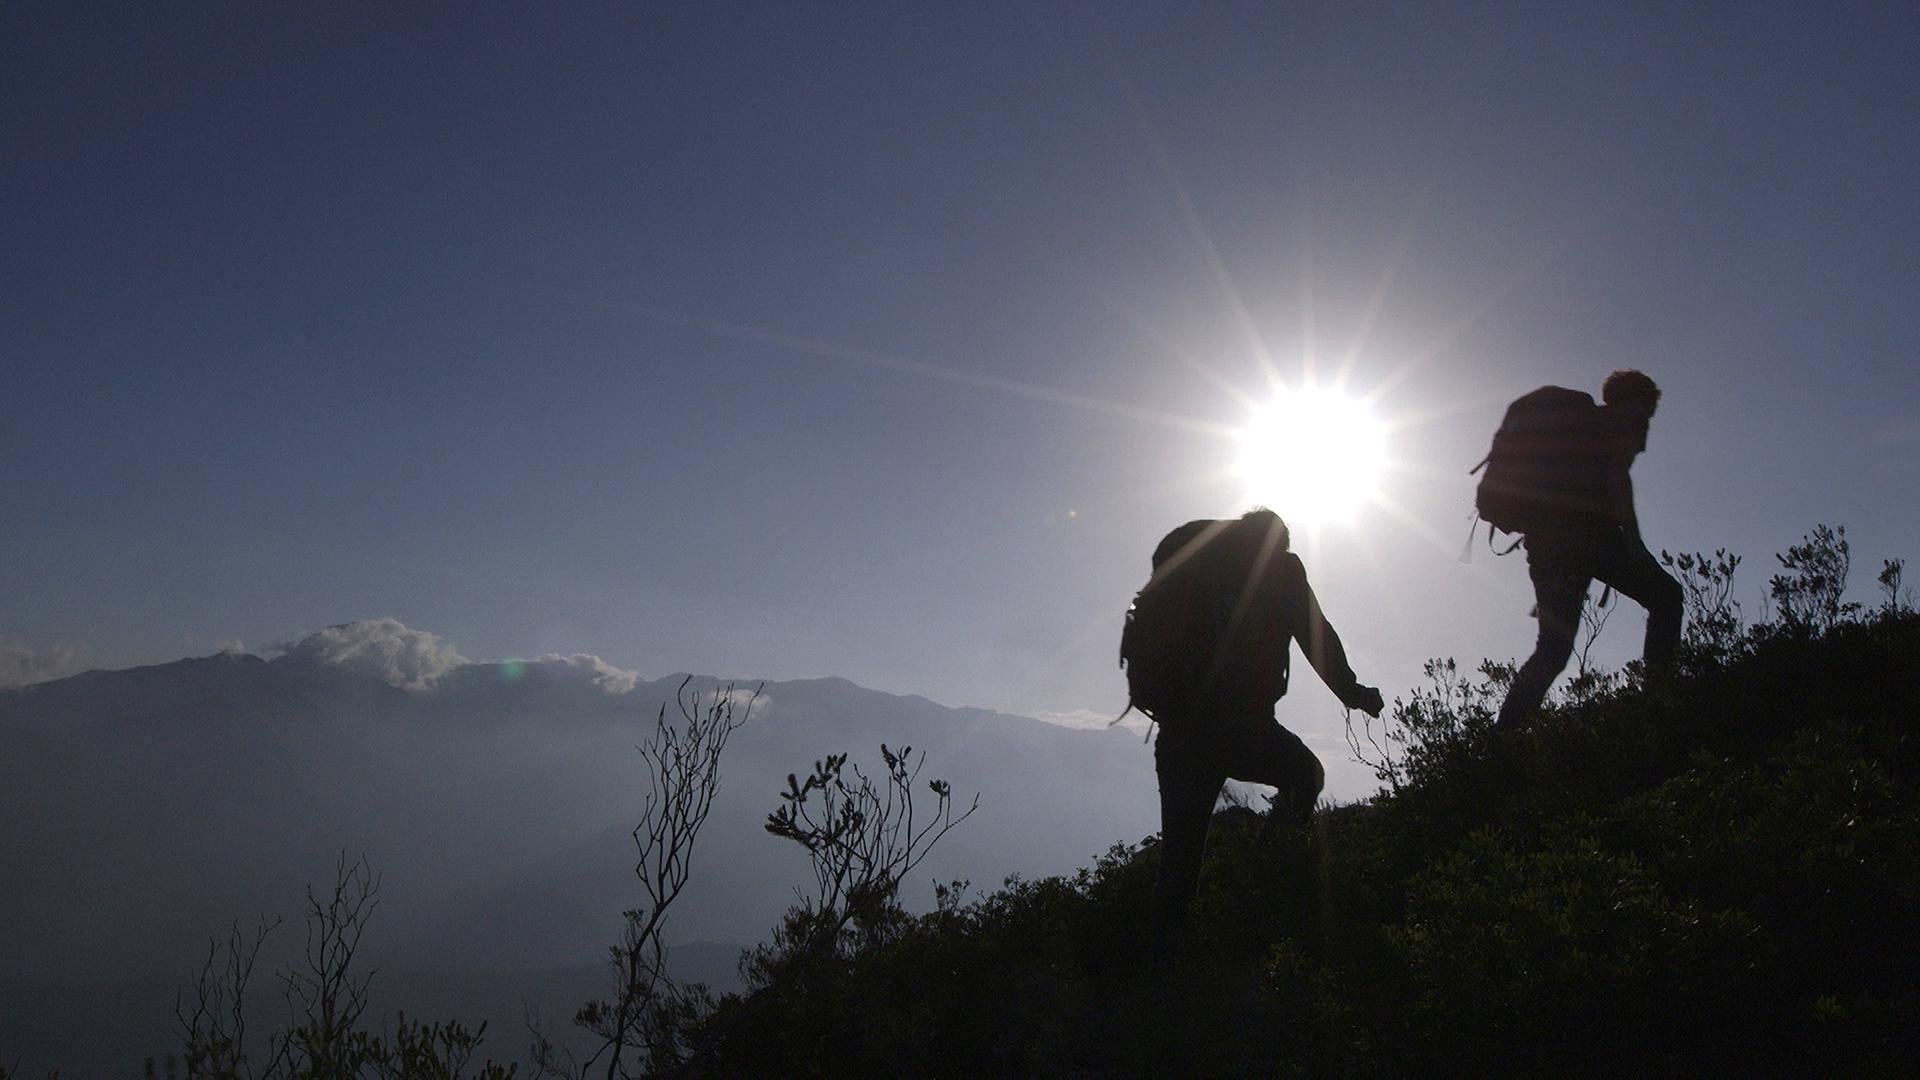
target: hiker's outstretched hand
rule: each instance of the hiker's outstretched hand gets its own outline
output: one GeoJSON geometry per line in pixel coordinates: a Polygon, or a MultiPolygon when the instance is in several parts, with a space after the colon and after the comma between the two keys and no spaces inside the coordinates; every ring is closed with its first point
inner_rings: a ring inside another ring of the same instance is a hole
{"type": "Polygon", "coordinates": [[[1384,707],[1384,700],[1380,690],[1376,687],[1360,685],[1355,690],[1346,703],[1349,707],[1358,709],[1370,716],[1378,718],[1384,707]]]}

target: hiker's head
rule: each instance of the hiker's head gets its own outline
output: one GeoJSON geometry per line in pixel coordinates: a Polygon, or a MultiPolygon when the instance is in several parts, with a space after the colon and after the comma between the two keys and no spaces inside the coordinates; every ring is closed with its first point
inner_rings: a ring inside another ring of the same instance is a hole
{"type": "Polygon", "coordinates": [[[1609,375],[1602,385],[1602,400],[1608,408],[1617,410],[1639,422],[1637,450],[1644,450],[1647,425],[1655,412],[1661,397],[1661,391],[1651,378],[1638,370],[1627,369],[1616,371],[1609,375]]]}
{"type": "Polygon", "coordinates": [[[1273,551],[1287,551],[1290,546],[1290,532],[1284,520],[1271,510],[1261,507],[1245,512],[1240,519],[1248,536],[1259,539],[1263,546],[1273,551]]]}
{"type": "Polygon", "coordinates": [[[1607,377],[1602,388],[1602,400],[1607,405],[1629,411],[1642,412],[1649,417],[1654,413],[1661,398],[1661,391],[1651,378],[1639,370],[1627,369],[1614,372],[1607,377]]]}

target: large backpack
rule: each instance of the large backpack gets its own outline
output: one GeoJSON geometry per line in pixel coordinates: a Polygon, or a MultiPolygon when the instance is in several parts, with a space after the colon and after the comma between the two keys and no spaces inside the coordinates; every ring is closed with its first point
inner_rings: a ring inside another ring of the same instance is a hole
{"type": "Polygon", "coordinates": [[[1576,527],[1605,515],[1607,508],[1610,459],[1617,450],[1608,432],[1603,410],[1588,393],[1550,385],[1531,392],[1509,404],[1489,453],[1475,472],[1484,469],[1475,494],[1478,516],[1500,531],[1525,534],[1558,526],[1576,527]]]}
{"type": "Polygon", "coordinates": [[[1290,653],[1276,607],[1246,595],[1262,546],[1245,521],[1192,521],[1168,534],[1155,551],[1153,575],[1127,610],[1120,646],[1120,664],[1127,677],[1130,709],[1138,709],[1162,724],[1208,692],[1274,700],[1285,693],[1290,653]]]}

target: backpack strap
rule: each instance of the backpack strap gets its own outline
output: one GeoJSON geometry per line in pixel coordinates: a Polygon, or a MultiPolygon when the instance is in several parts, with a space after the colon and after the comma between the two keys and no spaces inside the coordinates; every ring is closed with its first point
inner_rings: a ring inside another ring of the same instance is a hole
{"type": "Polygon", "coordinates": [[[1474,533],[1480,520],[1480,515],[1477,509],[1470,519],[1467,537],[1457,561],[1463,564],[1470,564],[1472,560],[1474,533]]]}
{"type": "MultiPolygon", "coordinates": [[[[1496,549],[1494,545],[1494,535],[1498,527],[1489,522],[1488,538],[1489,548],[1497,557],[1510,554],[1525,542],[1525,534],[1517,534],[1513,542],[1503,550],[1496,549]]],[[[1482,520],[1477,510],[1470,520],[1468,536],[1458,561],[1464,564],[1470,564],[1472,560],[1473,536],[1478,524],[1482,520]]]]}
{"type": "MultiPolygon", "coordinates": [[[[1121,722],[1129,713],[1136,711],[1131,699],[1126,709],[1105,726],[1109,729],[1121,722]]],[[[1157,720],[1150,714],[1143,711],[1140,713],[1148,717],[1149,723],[1146,730],[1143,734],[1143,744],[1150,739],[1157,720]]]]}

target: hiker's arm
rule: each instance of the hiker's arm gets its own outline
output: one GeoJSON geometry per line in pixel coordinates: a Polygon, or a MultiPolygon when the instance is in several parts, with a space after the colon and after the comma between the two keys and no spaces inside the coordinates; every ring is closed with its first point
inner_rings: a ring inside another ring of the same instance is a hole
{"type": "Polygon", "coordinates": [[[1628,467],[1629,463],[1622,463],[1617,470],[1615,481],[1612,485],[1612,500],[1611,515],[1621,526],[1629,537],[1639,538],[1640,531],[1635,508],[1632,482],[1628,467]]]}
{"type": "Polygon", "coordinates": [[[1377,715],[1382,707],[1381,697],[1377,689],[1361,684],[1350,666],[1340,637],[1325,617],[1310,586],[1302,586],[1303,617],[1296,621],[1298,642],[1308,660],[1322,680],[1344,705],[1377,715]]]}
{"type": "Polygon", "coordinates": [[[1608,478],[1605,509],[1608,519],[1622,528],[1628,536],[1636,538],[1640,535],[1630,470],[1638,451],[1638,432],[1631,426],[1634,421],[1628,420],[1621,426],[1616,425],[1609,438],[1608,478]]]}

